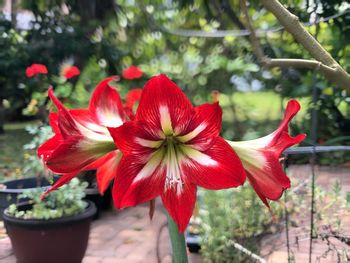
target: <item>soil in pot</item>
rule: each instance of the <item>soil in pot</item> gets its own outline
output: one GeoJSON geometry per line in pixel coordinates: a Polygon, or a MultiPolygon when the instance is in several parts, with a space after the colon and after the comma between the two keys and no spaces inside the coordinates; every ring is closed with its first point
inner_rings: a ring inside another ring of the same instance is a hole
{"type": "MultiPolygon", "coordinates": [[[[7,232],[11,240],[14,253],[19,263],[81,263],[87,247],[90,229],[91,220],[96,212],[96,208],[94,203],[88,201],[89,204],[83,213],[74,216],[70,216],[54,219],[45,220],[16,218],[7,214],[5,209],[4,220],[7,232]]],[[[19,208],[25,210],[30,208],[30,205],[26,204],[19,206],[19,208]]]]}

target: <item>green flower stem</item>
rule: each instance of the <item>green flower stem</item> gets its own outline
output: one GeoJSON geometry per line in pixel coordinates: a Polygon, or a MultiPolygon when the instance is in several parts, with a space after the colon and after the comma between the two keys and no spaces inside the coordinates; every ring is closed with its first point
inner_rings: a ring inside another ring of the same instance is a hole
{"type": "Polygon", "coordinates": [[[184,234],[180,233],[177,225],[168,213],[167,211],[166,211],[168,222],[168,228],[172,246],[172,262],[175,263],[188,263],[188,261],[186,245],[184,234]]]}

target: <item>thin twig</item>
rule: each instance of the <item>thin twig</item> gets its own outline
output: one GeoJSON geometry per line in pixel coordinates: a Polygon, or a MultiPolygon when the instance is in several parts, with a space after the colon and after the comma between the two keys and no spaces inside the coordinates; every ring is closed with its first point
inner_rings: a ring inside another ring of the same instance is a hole
{"type": "Polygon", "coordinates": [[[241,245],[238,243],[232,240],[229,240],[230,244],[237,249],[242,252],[246,254],[252,258],[256,260],[261,263],[266,263],[266,260],[259,256],[254,253],[241,245]]]}
{"type": "Polygon", "coordinates": [[[247,2],[246,0],[240,0],[240,6],[243,14],[245,18],[246,26],[250,33],[249,36],[249,38],[251,42],[254,54],[255,54],[259,63],[265,64],[265,60],[267,59],[264,54],[263,50],[257,37],[249,15],[248,13],[247,2]]]}
{"type": "Polygon", "coordinates": [[[328,73],[324,74],[327,79],[335,83],[341,87],[345,89],[350,90],[350,76],[334,59],[310,33],[306,29],[300,22],[298,17],[289,12],[278,0],[261,0],[261,2],[267,10],[274,14],[274,15],[285,29],[294,37],[296,41],[300,43],[310,54],[314,59],[331,68],[335,72],[331,72],[325,68],[324,68],[322,73],[328,73]]]}

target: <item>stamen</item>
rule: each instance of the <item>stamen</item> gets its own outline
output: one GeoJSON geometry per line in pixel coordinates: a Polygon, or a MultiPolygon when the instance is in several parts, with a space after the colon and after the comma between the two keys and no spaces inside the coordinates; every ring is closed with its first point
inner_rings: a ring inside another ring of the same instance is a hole
{"type": "Polygon", "coordinates": [[[173,140],[173,137],[168,137],[167,140],[166,146],[167,150],[166,154],[165,163],[167,171],[166,170],[165,190],[167,190],[172,189],[176,191],[177,195],[181,194],[183,190],[183,184],[181,176],[181,170],[180,166],[181,156],[179,149],[178,150],[176,144],[173,140]]]}

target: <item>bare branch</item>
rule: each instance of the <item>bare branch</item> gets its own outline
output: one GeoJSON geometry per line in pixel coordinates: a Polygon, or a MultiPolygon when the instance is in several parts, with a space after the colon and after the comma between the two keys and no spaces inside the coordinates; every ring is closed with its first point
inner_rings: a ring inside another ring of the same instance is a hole
{"type": "MultiPolygon", "coordinates": [[[[277,0],[260,0],[265,7],[265,8],[275,15],[275,16],[288,32],[310,53],[312,57],[321,63],[320,72],[324,73],[325,77],[329,80],[335,83],[341,87],[345,89],[350,90],[350,76],[334,59],[317,41],[305,28],[299,21],[299,18],[291,13],[277,0]]],[[[310,65],[310,63],[306,63],[306,65],[310,65]]],[[[302,65],[299,62],[298,65],[302,65]]]]}

